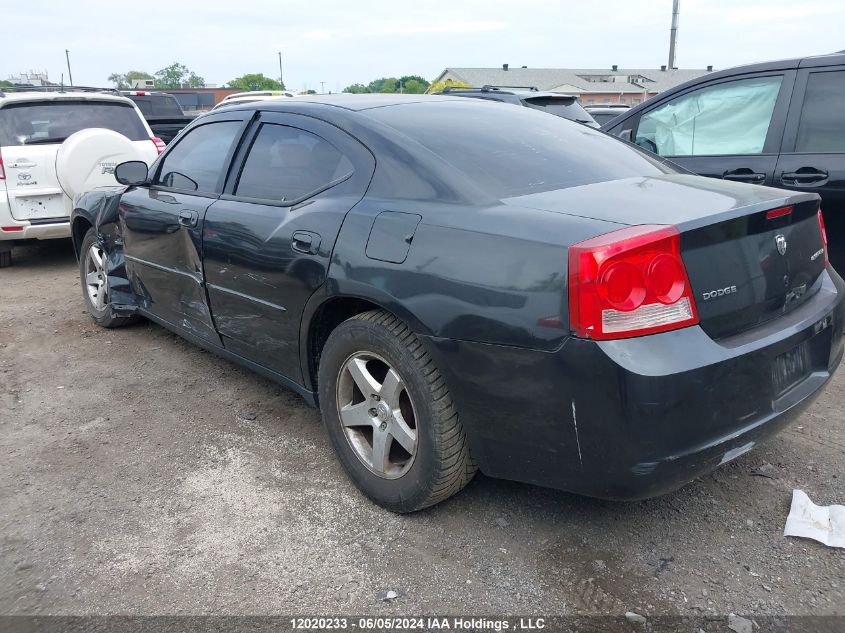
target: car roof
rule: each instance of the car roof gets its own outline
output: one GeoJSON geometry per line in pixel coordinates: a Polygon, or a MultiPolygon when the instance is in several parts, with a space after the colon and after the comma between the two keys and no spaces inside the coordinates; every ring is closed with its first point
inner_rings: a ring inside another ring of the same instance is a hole
{"type": "Polygon", "coordinates": [[[101,92],[87,92],[70,90],[64,91],[32,91],[6,92],[0,89],[0,107],[11,104],[29,102],[58,101],[82,101],[115,102],[126,104],[135,107],[133,102],[129,98],[118,94],[101,92]]]}

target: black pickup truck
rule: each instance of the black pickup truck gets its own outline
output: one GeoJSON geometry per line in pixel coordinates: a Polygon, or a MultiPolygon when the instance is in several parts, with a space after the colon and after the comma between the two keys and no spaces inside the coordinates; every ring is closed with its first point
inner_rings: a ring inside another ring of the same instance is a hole
{"type": "Polygon", "coordinates": [[[120,93],[132,100],[138,107],[148,123],[155,136],[161,139],[167,144],[186,126],[196,117],[184,113],[175,97],[168,93],[153,91],[130,90],[120,93]]]}

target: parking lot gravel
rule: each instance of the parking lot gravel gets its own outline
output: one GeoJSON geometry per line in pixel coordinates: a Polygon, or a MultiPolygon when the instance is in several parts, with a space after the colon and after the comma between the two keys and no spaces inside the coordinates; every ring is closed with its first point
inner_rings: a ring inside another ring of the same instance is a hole
{"type": "Polygon", "coordinates": [[[637,503],[608,502],[479,476],[456,498],[418,514],[399,516],[380,509],[356,491],[336,461],[317,412],[292,392],[203,351],[150,322],[115,330],[97,329],[84,310],[70,242],[55,241],[15,250],[15,265],[0,272],[0,613],[7,614],[421,614],[425,613],[540,614],[812,614],[845,614],[845,551],[782,535],[793,488],[803,489],[818,504],[845,503],[845,372],[840,371],[817,402],[797,423],[772,441],[673,494],[637,503]]]}

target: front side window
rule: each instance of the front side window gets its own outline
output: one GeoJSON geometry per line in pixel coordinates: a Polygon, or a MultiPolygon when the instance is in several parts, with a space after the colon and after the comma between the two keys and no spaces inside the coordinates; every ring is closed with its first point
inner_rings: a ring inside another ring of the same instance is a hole
{"type": "Polygon", "coordinates": [[[133,106],[118,102],[86,100],[68,101],[50,101],[13,104],[0,108],[0,146],[14,146],[44,144],[59,144],[76,132],[89,128],[103,128],[112,130],[125,136],[132,141],[147,140],[149,136],[138,113],[133,106]]]}
{"type": "Polygon", "coordinates": [[[237,121],[226,121],[201,125],[189,131],[165,157],[154,184],[183,191],[207,193],[219,193],[229,152],[237,138],[242,124],[237,121]]]}
{"type": "Polygon", "coordinates": [[[307,131],[287,126],[267,123],[262,125],[249,152],[234,192],[236,196],[282,202],[300,199],[348,176],[353,170],[351,161],[329,142],[307,131]]]}
{"type": "Polygon", "coordinates": [[[800,152],[823,153],[827,152],[838,153],[845,152],[845,97],[845,71],[817,72],[809,74],[801,115],[795,151],[800,152]]]}
{"type": "Polygon", "coordinates": [[[762,153],[783,76],[772,76],[739,80],[705,87],[678,97],[642,115],[636,134],[635,143],[662,156],[748,155],[762,153]]]}

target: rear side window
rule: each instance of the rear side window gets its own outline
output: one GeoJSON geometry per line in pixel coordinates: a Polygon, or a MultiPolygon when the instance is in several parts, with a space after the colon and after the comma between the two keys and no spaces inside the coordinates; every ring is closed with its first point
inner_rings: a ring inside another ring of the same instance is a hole
{"type": "Polygon", "coordinates": [[[642,115],[635,138],[637,144],[662,156],[748,155],[762,153],[783,76],[772,76],[738,80],[705,87],[678,97],[642,115]]]}
{"type": "Polygon", "coordinates": [[[161,186],[190,192],[219,193],[230,150],[238,137],[242,123],[237,121],[207,123],[194,128],[184,135],[178,143],[166,154],[154,184],[161,186]]]}
{"type": "Polygon", "coordinates": [[[524,103],[529,107],[539,109],[551,114],[582,123],[593,123],[595,119],[574,99],[568,99],[556,97],[534,97],[524,99],[524,103]]]}
{"type": "Polygon", "coordinates": [[[523,107],[502,107],[469,99],[451,101],[408,104],[364,110],[365,115],[392,127],[423,146],[464,176],[481,191],[497,198],[506,198],[618,179],[674,173],[674,169],[659,162],[635,148],[589,127],[523,107]]]}
{"type": "Polygon", "coordinates": [[[840,153],[845,152],[845,71],[836,71],[832,72],[817,72],[809,74],[801,115],[795,151],[819,153],[828,152],[840,153]]]}
{"type": "Polygon", "coordinates": [[[149,136],[135,108],[127,104],[108,102],[84,101],[51,101],[8,105],[0,109],[0,146],[14,146],[40,144],[56,144],[61,143],[74,133],[87,128],[106,128],[119,133],[134,141],[147,140],[149,136]]]}
{"type": "Polygon", "coordinates": [[[304,130],[277,124],[263,124],[259,130],[242,169],[235,191],[235,196],[284,202],[304,198],[349,175],[353,170],[351,161],[329,142],[322,138],[304,130]]]}

